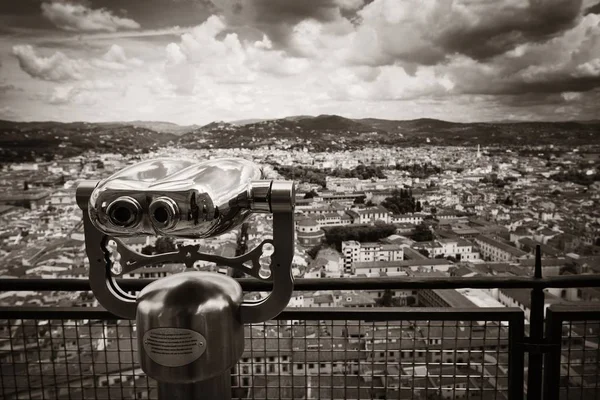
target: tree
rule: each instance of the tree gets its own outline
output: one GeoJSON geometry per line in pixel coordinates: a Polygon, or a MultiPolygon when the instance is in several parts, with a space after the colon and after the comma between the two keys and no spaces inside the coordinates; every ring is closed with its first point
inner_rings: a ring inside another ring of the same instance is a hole
{"type": "Polygon", "coordinates": [[[392,190],[392,196],[386,198],[381,204],[384,207],[394,214],[400,214],[411,213],[415,212],[416,208],[416,203],[411,191],[404,189],[398,190],[392,190]]]}
{"type": "Polygon", "coordinates": [[[177,250],[177,248],[172,238],[170,237],[159,237],[156,242],[155,247],[157,255],[158,254],[173,252],[177,250]]]}
{"type": "Polygon", "coordinates": [[[354,240],[360,242],[375,242],[383,238],[390,236],[396,232],[396,228],[393,224],[377,223],[374,226],[366,225],[337,226],[329,228],[324,228],[325,236],[325,241],[328,245],[333,246],[339,251],[341,251],[341,244],[343,241],[354,240]]]}
{"type": "Polygon", "coordinates": [[[430,229],[426,224],[421,223],[421,224],[416,227],[414,232],[411,238],[416,241],[421,242],[429,241],[433,240],[433,234],[430,229]]]}
{"type": "Polygon", "coordinates": [[[358,196],[360,197],[356,197],[353,203],[354,204],[364,204],[365,202],[365,196],[358,196]]]}
{"type": "Polygon", "coordinates": [[[145,255],[150,255],[154,254],[155,249],[154,246],[150,245],[146,245],[141,249],[141,253],[145,255]]]}
{"type": "Polygon", "coordinates": [[[418,252],[428,258],[429,258],[430,254],[428,250],[426,249],[418,249],[418,252]]]}
{"type": "Polygon", "coordinates": [[[389,307],[393,306],[393,295],[390,289],[385,289],[383,295],[378,299],[377,300],[377,305],[385,307],[389,307]]]}
{"type": "Polygon", "coordinates": [[[420,201],[418,201],[416,202],[415,211],[417,212],[421,212],[422,210],[422,205],[420,201]]]}
{"type": "Polygon", "coordinates": [[[308,192],[304,195],[304,199],[310,199],[319,196],[317,192],[314,190],[310,190],[312,191],[308,192]]]}

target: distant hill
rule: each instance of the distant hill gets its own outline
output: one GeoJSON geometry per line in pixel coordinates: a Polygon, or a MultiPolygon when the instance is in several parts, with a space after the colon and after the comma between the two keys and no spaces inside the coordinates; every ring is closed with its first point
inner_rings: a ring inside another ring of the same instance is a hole
{"type": "Polygon", "coordinates": [[[312,151],[347,150],[367,147],[412,146],[438,145],[443,146],[499,146],[504,147],[546,145],[550,144],[569,147],[590,144],[599,145],[600,121],[564,122],[513,122],[459,123],[426,118],[411,120],[390,120],[373,118],[351,119],[336,115],[324,115],[312,116],[298,115],[279,119],[265,120],[242,120],[235,123],[213,122],[203,126],[181,126],[167,122],[143,121],[96,123],[79,122],[65,123],[51,122],[22,122],[0,121],[0,160],[5,161],[28,160],[42,157],[48,159],[57,155],[68,156],[79,154],[87,149],[128,153],[143,152],[169,144],[190,148],[232,148],[243,147],[252,148],[275,145],[284,148],[306,148],[312,151]]]}
{"type": "Polygon", "coordinates": [[[183,126],[173,123],[169,122],[155,121],[139,121],[135,121],[125,122],[114,122],[109,124],[116,124],[124,126],[129,126],[145,128],[160,133],[168,133],[176,135],[181,135],[185,133],[189,132],[200,127],[199,125],[191,125],[183,126]]]}
{"type": "Polygon", "coordinates": [[[600,133],[600,123],[594,121],[572,122],[552,122],[460,123],[427,118],[411,120],[391,120],[371,118],[351,119],[335,115],[321,115],[317,116],[297,116],[279,119],[267,120],[241,125],[223,125],[222,130],[212,126],[211,135],[198,138],[196,133],[190,133],[180,137],[178,143],[192,149],[196,144],[200,149],[210,144],[214,147],[257,147],[275,144],[287,146],[291,148],[307,148],[318,151],[351,149],[369,146],[415,146],[428,145],[475,146],[479,144],[483,146],[495,146],[556,145],[573,146],[591,144],[597,144],[600,133]]]}
{"type": "Polygon", "coordinates": [[[241,120],[237,120],[228,122],[233,125],[237,125],[241,126],[255,123],[267,120],[265,119],[245,119],[241,120]]]}
{"type": "Polygon", "coordinates": [[[57,157],[68,157],[78,155],[87,150],[94,150],[98,152],[111,152],[127,154],[143,153],[176,141],[177,137],[170,133],[159,132],[131,123],[96,123],[76,122],[70,123],[48,122],[22,122],[0,121],[0,160],[7,162],[14,162],[29,161],[37,159],[51,160],[57,157]]]}

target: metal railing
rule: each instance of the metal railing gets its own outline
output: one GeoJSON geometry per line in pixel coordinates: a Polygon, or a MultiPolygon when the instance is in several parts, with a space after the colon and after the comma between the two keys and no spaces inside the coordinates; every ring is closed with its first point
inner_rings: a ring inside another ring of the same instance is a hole
{"type": "Polygon", "coordinates": [[[546,357],[544,383],[546,398],[550,400],[567,399],[600,399],[600,309],[594,306],[580,307],[576,309],[562,305],[553,305],[548,308],[546,319],[546,335],[550,350],[546,357]]]}
{"type": "MultiPolygon", "coordinates": [[[[237,398],[264,399],[333,398],[337,399],[406,398],[424,399],[439,396],[447,398],[515,399],[523,392],[523,312],[515,309],[466,310],[452,309],[394,309],[338,310],[291,309],[280,314],[275,321],[251,325],[246,330],[246,349],[240,361],[232,371],[233,394],[237,398]]],[[[7,399],[30,398],[116,399],[156,397],[155,383],[145,376],[137,364],[135,327],[132,321],[119,319],[100,309],[59,308],[48,310],[16,307],[0,309],[3,320],[0,343],[2,397],[7,399]]]]}
{"type": "MultiPolygon", "coordinates": [[[[466,309],[444,308],[288,309],[272,321],[246,328],[246,351],[231,373],[234,398],[331,399],[442,399],[457,398],[492,399],[553,398],[600,399],[598,368],[600,307],[553,306],[548,309],[544,328],[544,287],[600,287],[600,276],[510,278],[469,278],[297,279],[295,290],[335,290],[485,288],[529,288],[532,296],[530,321],[543,321],[537,333],[526,321],[522,310],[513,308],[490,309],[480,308],[466,309]]],[[[2,398],[78,399],[83,398],[127,399],[132,398],[156,398],[155,382],[145,376],[137,364],[135,324],[97,308],[3,307],[0,311],[0,394],[2,398]]],[[[29,280],[0,280],[0,291],[89,291],[87,280],[29,280]]],[[[269,285],[253,280],[239,279],[245,291],[269,290],[269,285]]],[[[120,285],[135,292],[147,284],[148,280],[123,280],[120,285]]]]}

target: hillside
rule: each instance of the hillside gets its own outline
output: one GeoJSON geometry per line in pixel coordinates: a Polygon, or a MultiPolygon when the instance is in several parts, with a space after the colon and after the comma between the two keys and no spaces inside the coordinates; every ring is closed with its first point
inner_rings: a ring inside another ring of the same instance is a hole
{"type": "Polygon", "coordinates": [[[574,146],[599,143],[600,123],[595,121],[575,122],[526,122],[488,123],[460,123],[431,119],[401,120],[390,120],[370,118],[364,119],[350,119],[334,115],[320,115],[316,117],[302,116],[271,120],[266,120],[241,126],[223,123],[218,127],[213,124],[180,137],[178,143],[189,148],[201,148],[207,145],[215,147],[257,147],[276,144],[292,148],[306,147],[318,151],[351,149],[369,146],[414,146],[429,145],[474,146],[479,144],[483,146],[532,146],[539,145],[574,146]]]}
{"type": "Polygon", "coordinates": [[[160,133],[146,128],[120,123],[91,123],[79,122],[69,123],[47,122],[30,122],[25,123],[6,121],[0,121],[0,159],[4,162],[15,162],[33,160],[40,158],[50,160],[59,156],[66,157],[78,155],[88,150],[94,150],[100,152],[111,152],[128,154],[145,152],[155,149],[175,140],[176,136],[166,133],[160,133]]]}
{"type": "Polygon", "coordinates": [[[174,123],[169,122],[155,121],[131,121],[129,122],[116,122],[110,123],[126,126],[132,126],[136,128],[143,128],[154,131],[160,133],[168,133],[176,135],[181,135],[189,132],[195,129],[201,128],[197,125],[182,126],[174,123]]]}
{"type": "Polygon", "coordinates": [[[315,117],[300,115],[280,119],[249,121],[245,125],[223,122],[215,122],[202,126],[181,126],[171,123],[148,121],[97,123],[75,122],[71,123],[45,122],[22,122],[0,121],[0,158],[6,162],[40,158],[51,159],[57,155],[65,157],[80,154],[89,149],[108,152],[136,153],[143,152],[169,144],[190,148],[223,148],[244,147],[253,148],[275,145],[281,148],[306,148],[313,151],[346,150],[366,147],[387,146],[424,146],[428,145],[449,146],[520,146],[551,145],[568,147],[600,143],[600,121],[566,122],[514,122],[460,123],[429,119],[403,120],[367,119],[350,119],[335,115],[320,115],[315,117]]]}

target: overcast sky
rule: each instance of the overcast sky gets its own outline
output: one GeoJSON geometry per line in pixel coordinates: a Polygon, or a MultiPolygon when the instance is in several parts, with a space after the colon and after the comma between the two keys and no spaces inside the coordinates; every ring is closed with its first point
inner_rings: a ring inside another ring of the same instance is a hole
{"type": "Polygon", "coordinates": [[[160,120],[186,124],[252,118],[270,118],[302,114],[337,114],[349,117],[375,117],[392,119],[435,118],[457,121],[522,120],[563,120],[600,118],[600,5],[597,0],[170,0],[105,0],[61,1],[20,0],[0,2],[0,119],[73,121],[160,120]]]}

